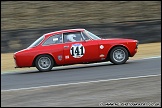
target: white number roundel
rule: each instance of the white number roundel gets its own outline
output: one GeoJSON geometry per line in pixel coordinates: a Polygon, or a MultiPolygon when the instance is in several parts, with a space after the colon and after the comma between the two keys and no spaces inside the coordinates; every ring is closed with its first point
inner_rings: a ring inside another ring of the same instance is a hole
{"type": "Polygon", "coordinates": [[[85,49],[83,45],[81,44],[73,44],[70,50],[70,54],[75,58],[81,58],[85,53],[85,49]]]}

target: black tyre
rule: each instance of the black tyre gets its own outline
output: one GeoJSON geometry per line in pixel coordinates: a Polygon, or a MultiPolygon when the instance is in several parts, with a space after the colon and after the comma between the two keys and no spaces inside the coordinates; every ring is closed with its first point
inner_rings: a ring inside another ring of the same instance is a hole
{"type": "Polygon", "coordinates": [[[119,47],[121,46],[117,47],[116,47],[111,50],[110,55],[110,62],[112,62],[114,64],[123,64],[127,61],[129,57],[128,56],[128,51],[123,47],[119,47]]]}
{"type": "Polygon", "coordinates": [[[49,55],[41,55],[37,57],[35,61],[36,68],[40,71],[49,71],[53,68],[54,64],[53,58],[49,55]]]}

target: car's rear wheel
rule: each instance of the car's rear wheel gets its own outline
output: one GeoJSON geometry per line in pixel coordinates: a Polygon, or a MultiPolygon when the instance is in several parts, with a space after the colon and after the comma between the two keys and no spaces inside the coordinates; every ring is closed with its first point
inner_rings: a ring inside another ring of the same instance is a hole
{"type": "Polygon", "coordinates": [[[49,71],[53,68],[54,64],[53,58],[49,55],[40,55],[36,58],[35,62],[36,68],[40,71],[49,71]]]}
{"type": "Polygon", "coordinates": [[[110,61],[114,64],[121,64],[125,63],[128,59],[129,58],[128,55],[128,51],[123,47],[120,46],[113,48],[110,53],[110,61]]]}

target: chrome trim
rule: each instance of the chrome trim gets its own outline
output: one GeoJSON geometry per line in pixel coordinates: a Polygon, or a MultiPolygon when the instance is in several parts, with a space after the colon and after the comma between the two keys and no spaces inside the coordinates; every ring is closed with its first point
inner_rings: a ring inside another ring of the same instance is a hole
{"type": "Polygon", "coordinates": [[[85,40],[84,41],[89,41],[84,39],[83,37],[84,37],[83,34],[84,31],[85,35],[89,38],[89,40],[93,40],[85,33],[85,30],[83,31],[81,33],[83,39],[85,40]]]}
{"type": "Polygon", "coordinates": [[[82,32],[80,33],[83,40],[85,41],[85,37],[84,39],[82,32]]]}
{"type": "Polygon", "coordinates": [[[89,36],[88,32],[87,34],[85,29],[84,32],[86,35],[86,36],[90,38],[90,40],[93,40],[95,40],[91,38],[93,37],[89,36]]]}
{"type": "Polygon", "coordinates": [[[124,51],[120,49],[116,49],[113,53],[113,59],[117,62],[122,62],[125,58],[126,56],[124,51]]]}
{"type": "Polygon", "coordinates": [[[64,46],[64,48],[69,48],[69,46],[64,46]]]}
{"type": "Polygon", "coordinates": [[[138,50],[139,41],[137,39],[136,43],[136,47],[138,50]]]}
{"type": "Polygon", "coordinates": [[[50,59],[47,57],[41,57],[40,59],[39,57],[38,64],[41,69],[48,69],[51,65],[52,64],[50,59]]]}
{"type": "Polygon", "coordinates": [[[64,37],[62,32],[61,36],[62,34],[62,43],[64,43],[64,37]]]}

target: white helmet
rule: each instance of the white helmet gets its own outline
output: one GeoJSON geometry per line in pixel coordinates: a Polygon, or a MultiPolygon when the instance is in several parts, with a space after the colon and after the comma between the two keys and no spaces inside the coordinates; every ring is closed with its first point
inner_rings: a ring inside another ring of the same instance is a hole
{"type": "Polygon", "coordinates": [[[68,36],[67,34],[67,39],[72,42],[73,42],[77,41],[73,38],[76,37],[74,34],[69,34],[68,36]]]}

